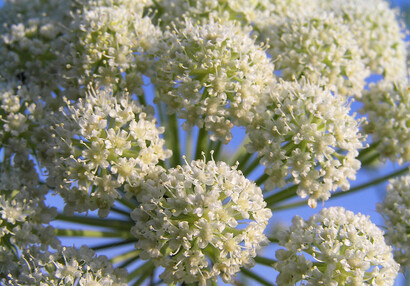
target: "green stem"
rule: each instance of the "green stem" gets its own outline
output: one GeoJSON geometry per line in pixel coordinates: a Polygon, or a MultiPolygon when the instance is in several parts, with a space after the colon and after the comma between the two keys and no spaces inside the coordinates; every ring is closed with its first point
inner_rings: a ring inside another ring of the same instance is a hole
{"type": "Polygon", "coordinates": [[[138,240],[135,239],[130,239],[132,240],[122,240],[118,242],[114,243],[106,243],[95,246],[90,248],[94,250],[94,251],[99,250],[110,248],[113,248],[118,246],[122,246],[127,244],[134,243],[138,240]]]}
{"type": "MultiPolygon", "coordinates": [[[[371,181],[367,183],[362,184],[352,188],[347,191],[339,191],[333,194],[332,195],[329,199],[330,200],[341,196],[348,195],[354,192],[360,191],[372,186],[382,183],[387,180],[406,173],[410,171],[408,167],[404,167],[404,168],[398,170],[380,178],[371,181]]],[[[302,200],[302,201],[275,207],[271,207],[272,210],[275,211],[288,209],[305,205],[307,204],[308,200],[302,200]]]]}
{"type": "Polygon", "coordinates": [[[132,210],[136,208],[137,204],[137,203],[131,200],[127,199],[123,197],[117,200],[125,206],[132,210]]]}
{"type": "Polygon", "coordinates": [[[187,162],[190,162],[192,159],[192,140],[193,142],[192,135],[192,129],[190,129],[190,130],[186,132],[186,138],[185,142],[186,142],[185,154],[187,162]]]}
{"type": "Polygon", "coordinates": [[[237,161],[239,163],[238,168],[238,170],[243,170],[245,166],[252,156],[254,154],[249,153],[245,151],[247,153],[241,154],[241,155],[234,163],[234,165],[237,161]]]}
{"type": "Polygon", "coordinates": [[[117,231],[113,232],[95,231],[87,230],[62,229],[54,229],[55,233],[57,236],[78,237],[89,237],[89,238],[93,237],[116,238],[130,239],[134,237],[132,235],[129,231],[127,232],[125,231],[121,232],[117,231]]]}
{"type": "Polygon", "coordinates": [[[118,268],[124,268],[138,260],[139,260],[139,257],[137,256],[133,256],[135,257],[130,258],[122,263],[118,265],[118,268]]]}
{"type": "Polygon", "coordinates": [[[145,272],[149,272],[149,269],[153,269],[154,267],[154,266],[153,262],[149,260],[149,261],[146,262],[138,267],[130,273],[129,274],[127,278],[128,282],[131,281],[137,277],[145,272]]]}
{"type": "Polygon", "coordinates": [[[145,95],[143,94],[139,95],[138,94],[138,99],[140,104],[144,106],[148,105],[146,103],[145,95]]]}
{"type": "Polygon", "coordinates": [[[205,129],[205,127],[203,127],[199,129],[195,155],[195,160],[201,159],[202,157],[202,153],[203,151],[206,155],[207,153],[207,149],[208,143],[207,145],[208,139],[208,133],[205,129]]]}
{"type": "Polygon", "coordinates": [[[130,212],[125,211],[121,209],[115,207],[111,207],[111,210],[116,213],[119,214],[126,216],[128,219],[130,215],[130,212]]]}
{"type": "Polygon", "coordinates": [[[171,159],[171,161],[172,167],[176,167],[176,166],[181,164],[181,157],[179,139],[179,134],[178,123],[176,114],[171,114],[173,115],[168,116],[169,123],[168,125],[169,136],[171,144],[172,144],[171,149],[173,152],[171,159]]]}
{"type": "Polygon", "coordinates": [[[258,256],[257,255],[254,259],[256,263],[264,265],[271,267],[278,261],[271,259],[263,257],[258,256]]]}
{"type": "Polygon", "coordinates": [[[220,141],[218,140],[216,144],[216,145],[213,150],[214,150],[214,152],[213,156],[216,161],[220,160],[219,159],[219,155],[222,149],[222,141],[220,141]]]}
{"type": "Polygon", "coordinates": [[[260,158],[258,157],[256,158],[255,158],[253,162],[252,162],[247,166],[245,170],[243,170],[243,175],[246,177],[257,168],[260,164],[260,158]]]}
{"type": "Polygon", "coordinates": [[[110,259],[111,263],[115,264],[116,263],[121,262],[125,260],[127,260],[134,257],[138,257],[141,251],[142,250],[134,250],[130,251],[127,251],[114,257],[110,259]]]}
{"type": "Polygon", "coordinates": [[[270,177],[265,173],[261,175],[255,182],[257,186],[260,186],[270,177]]]}
{"type": "Polygon", "coordinates": [[[293,197],[297,195],[296,193],[298,186],[299,185],[293,185],[281,191],[271,195],[272,196],[268,196],[265,200],[268,206],[270,206],[279,202],[293,197]]]}
{"type": "Polygon", "coordinates": [[[362,159],[368,155],[370,153],[374,151],[381,142],[379,141],[377,142],[375,142],[371,143],[369,147],[361,150],[357,158],[358,160],[362,161],[362,159]]]}
{"type": "Polygon", "coordinates": [[[242,273],[246,276],[247,276],[252,279],[258,282],[263,285],[270,286],[274,286],[275,284],[270,283],[270,282],[253,272],[244,268],[241,268],[241,273],[242,273]]]}
{"type": "Polygon", "coordinates": [[[80,216],[67,216],[62,214],[58,214],[55,220],[59,220],[63,221],[76,223],[85,225],[96,226],[107,227],[122,230],[127,230],[129,231],[134,224],[131,220],[127,221],[123,220],[117,220],[104,218],[104,219],[94,217],[80,216]]]}

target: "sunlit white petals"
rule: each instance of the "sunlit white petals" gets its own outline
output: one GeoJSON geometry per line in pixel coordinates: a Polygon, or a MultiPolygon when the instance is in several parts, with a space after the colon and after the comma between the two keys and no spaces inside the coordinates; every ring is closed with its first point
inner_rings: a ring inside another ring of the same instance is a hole
{"type": "Polygon", "coordinates": [[[333,207],[328,209],[324,209],[318,214],[313,216],[307,221],[298,216],[295,216],[289,229],[284,231],[278,236],[280,245],[287,249],[276,250],[276,257],[278,261],[274,266],[280,273],[276,281],[280,285],[293,285],[300,282],[306,285],[341,285],[345,284],[356,285],[393,285],[398,272],[399,266],[394,260],[389,246],[385,243],[382,231],[365,216],[361,214],[357,215],[340,207],[333,207]]]}
{"type": "Polygon", "coordinates": [[[266,243],[266,238],[263,232],[271,215],[271,211],[267,209],[260,188],[248,180],[234,167],[230,167],[222,162],[196,160],[183,166],[171,169],[159,176],[158,180],[142,186],[142,192],[136,196],[142,204],[132,212],[131,217],[137,222],[131,231],[138,239],[136,245],[137,249],[141,249],[141,256],[145,259],[151,258],[159,265],[165,268],[164,273],[160,275],[166,283],[179,282],[191,283],[198,282],[203,286],[207,280],[215,280],[219,274],[225,282],[232,281],[233,277],[240,267],[252,264],[252,259],[260,247],[266,243]],[[152,187],[157,189],[149,195],[152,187]],[[159,252],[159,248],[168,250],[159,252]]]}

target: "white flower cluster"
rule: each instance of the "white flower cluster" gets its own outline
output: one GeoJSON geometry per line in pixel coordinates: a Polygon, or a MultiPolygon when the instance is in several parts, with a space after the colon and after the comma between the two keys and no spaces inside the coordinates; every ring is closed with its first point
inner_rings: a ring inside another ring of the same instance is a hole
{"type": "Polygon", "coordinates": [[[190,18],[194,20],[205,21],[205,22],[211,18],[216,18],[228,21],[232,20],[239,21],[245,24],[250,24],[264,11],[271,5],[269,0],[199,0],[195,1],[173,0],[159,0],[151,7],[161,20],[161,25],[169,25],[172,23],[178,22],[185,18],[190,18]]]}
{"type": "Polygon", "coordinates": [[[316,207],[317,200],[326,201],[330,196],[330,191],[335,191],[339,186],[343,190],[348,190],[350,185],[348,179],[354,179],[356,172],[360,167],[360,163],[356,158],[359,149],[363,147],[362,137],[358,131],[359,123],[349,113],[349,109],[344,98],[340,96],[313,84],[280,81],[262,104],[255,110],[255,118],[247,128],[250,140],[247,148],[250,153],[257,151],[265,168],[265,173],[269,176],[264,188],[271,189],[285,186],[285,183],[290,181],[298,185],[297,194],[303,198],[309,195],[309,203],[310,207],[316,207]]]}
{"type": "Polygon", "coordinates": [[[268,241],[263,233],[272,212],[267,208],[262,195],[261,189],[244,177],[242,173],[222,162],[197,160],[183,166],[171,169],[159,175],[157,179],[146,181],[143,186],[143,191],[136,196],[141,203],[130,215],[137,222],[131,231],[138,239],[136,248],[141,250],[141,259],[151,259],[166,270],[159,276],[167,283],[183,282],[187,283],[200,282],[200,285],[206,285],[206,281],[215,280],[219,274],[225,282],[232,282],[233,277],[242,267],[251,266],[257,250],[268,241]]]}
{"type": "MultiPolygon", "coordinates": [[[[364,63],[361,59],[361,50],[348,26],[344,25],[342,18],[325,11],[310,13],[306,10],[295,13],[290,13],[286,16],[261,18],[258,27],[261,31],[261,36],[270,46],[268,52],[272,57],[276,68],[282,72],[281,76],[286,80],[298,80],[303,77],[307,78],[310,82],[322,85],[333,91],[343,95],[360,95],[365,85],[365,79],[369,74],[364,63]]],[[[305,9],[303,4],[300,9],[305,9]]]]}
{"type": "Polygon", "coordinates": [[[49,64],[59,59],[62,43],[59,39],[69,24],[71,19],[69,13],[72,9],[73,1],[55,0],[45,1],[19,0],[5,3],[0,12],[0,55],[0,61],[2,64],[0,71],[0,80],[14,81],[18,81],[22,84],[27,84],[40,90],[43,102],[50,99],[50,92],[58,88],[56,64],[49,64]]]}
{"type": "MultiPolygon", "coordinates": [[[[87,286],[91,285],[108,286],[127,286],[126,279],[127,272],[122,269],[114,269],[112,265],[105,256],[96,256],[94,252],[85,246],[78,249],[71,247],[61,247],[55,252],[43,251],[33,245],[32,247],[23,251],[20,256],[20,260],[15,265],[19,267],[18,274],[8,273],[0,281],[6,285],[10,286],[21,285],[27,286],[36,285],[48,285],[57,286],[72,285],[87,286]]],[[[9,260],[6,264],[11,264],[9,260]]]]}
{"type": "Polygon", "coordinates": [[[305,285],[384,285],[393,285],[400,266],[394,261],[390,246],[386,245],[382,231],[365,216],[348,211],[341,207],[333,207],[323,210],[306,221],[299,216],[295,216],[289,229],[278,236],[280,245],[286,247],[276,251],[276,257],[278,261],[273,267],[280,272],[276,282],[280,285],[294,285],[300,281],[305,285]],[[311,257],[313,261],[307,258],[311,257]]]}
{"type": "Polygon", "coordinates": [[[368,123],[364,127],[365,132],[372,136],[373,142],[377,143],[377,150],[380,154],[382,160],[388,159],[396,161],[400,164],[410,161],[410,86],[408,80],[404,80],[399,82],[394,83],[387,81],[382,81],[376,84],[372,84],[370,88],[361,99],[363,106],[359,112],[368,116],[368,123]]]}
{"type": "Polygon", "coordinates": [[[33,245],[38,245],[43,251],[49,247],[58,248],[60,243],[54,234],[54,230],[52,226],[47,225],[57,214],[56,209],[47,207],[44,202],[48,189],[45,185],[40,183],[37,172],[32,164],[24,169],[8,166],[3,166],[0,170],[1,173],[0,178],[0,284],[2,284],[2,278],[9,279],[4,277],[23,279],[26,275],[26,271],[20,271],[23,262],[19,253],[24,252],[33,245]]]}
{"type": "Polygon", "coordinates": [[[405,34],[398,20],[397,12],[390,8],[388,2],[381,0],[349,0],[345,1],[333,0],[319,1],[315,0],[306,5],[305,1],[295,0],[272,0],[272,5],[265,6],[269,12],[259,13],[254,22],[255,27],[260,33],[261,40],[266,41],[270,46],[269,53],[272,57],[277,70],[281,70],[283,78],[289,80],[298,79],[303,76],[312,82],[321,84],[341,94],[360,96],[365,84],[364,79],[372,73],[381,74],[388,80],[396,80],[402,78],[406,73],[406,45],[404,41],[405,34]]]}
{"type": "Polygon", "coordinates": [[[372,73],[380,74],[384,76],[386,80],[397,80],[406,75],[406,53],[406,42],[404,41],[405,33],[403,32],[404,24],[398,21],[399,16],[397,11],[390,8],[390,4],[384,0],[346,0],[342,1],[336,0],[317,1],[325,10],[330,11],[336,15],[342,17],[350,32],[353,33],[354,37],[362,51],[362,58],[372,73]]]}
{"type": "Polygon", "coordinates": [[[59,186],[62,179],[65,183],[60,191],[66,202],[65,210],[69,212],[76,211],[82,212],[99,208],[99,216],[106,216],[115,199],[121,197],[118,188],[137,187],[146,174],[155,172],[156,166],[160,161],[170,157],[172,151],[164,150],[164,139],[160,138],[160,134],[165,130],[161,127],[156,127],[156,120],[152,115],[150,110],[145,111],[142,107],[138,105],[125,93],[115,92],[108,88],[90,92],[84,100],[80,100],[73,106],[69,104],[65,115],[66,119],[57,124],[54,133],[56,140],[54,148],[56,161],[46,163],[50,165],[48,181],[50,185],[59,186]]]}
{"type": "Polygon", "coordinates": [[[61,82],[70,98],[78,96],[78,88],[92,82],[98,86],[116,84],[123,90],[127,89],[131,93],[141,94],[141,87],[143,83],[142,74],[148,70],[152,64],[145,55],[148,51],[153,54],[156,52],[156,46],[162,34],[160,30],[152,24],[150,18],[141,16],[146,1],[134,0],[130,1],[116,0],[110,1],[82,0],[73,13],[73,18],[68,28],[70,32],[65,34],[62,41],[69,43],[65,46],[58,63],[61,67],[61,82]]]}
{"type": "Polygon", "coordinates": [[[261,100],[261,95],[268,90],[270,84],[274,82],[273,66],[262,47],[258,46],[253,39],[249,36],[250,30],[242,28],[233,22],[221,23],[213,21],[207,24],[195,24],[187,19],[183,28],[166,34],[162,48],[166,53],[161,56],[157,64],[157,77],[155,82],[158,88],[157,101],[161,101],[168,105],[169,110],[178,112],[178,116],[186,120],[183,126],[186,130],[195,125],[202,127],[211,132],[211,140],[221,140],[227,143],[232,139],[231,129],[233,124],[242,125],[252,120],[249,110],[261,100]]]}
{"type": "Polygon", "coordinates": [[[409,238],[410,230],[410,174],[399,178],[390,180],[390,183],[387,187],[387,192],[383,203],[377,205],[377,210],[385,219],[385,223],[387,228],[386,241],[395,248],[394,255],[395,260],[401,265],[403,271],[410,268],[410,236],[409,238]]]}

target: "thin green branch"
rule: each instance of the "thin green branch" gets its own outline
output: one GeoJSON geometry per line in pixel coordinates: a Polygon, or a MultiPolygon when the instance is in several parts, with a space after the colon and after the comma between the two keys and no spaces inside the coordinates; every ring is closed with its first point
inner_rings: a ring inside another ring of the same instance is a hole
{"type": "Polygon", "coordinates": [[[110,259],[111,263],[115,264],[116,263],[122,262],[126,260],[128,260],[134,257],[139,257],[141,250],[134,249],[136,250],[128,251],[127,251],[116,256],[110,259]]]}
{"type": "Polygon", "coordinates": [[[273,284],[255,273],[247,269],[243,268],[241,268],[241,273],[242,273],[246,276],[262,284],[262,285],[271,286],[275,286],[275,284],[273,284]]]}
{"type": "Polygon", "coordinates": [[[101,244],[93,247],[89,247],[95,251],[97,250],[101,250],[109,248],[112,248],[129,244],[134,243],[138,240],[135,239],[131,239],[127,240],[122,240],[118,242],[112,243],[107,243],[101,244]]]}
{"type": "Polygon", "coordinates": [[[149,260],[138,267],[130,273],[129,274],[127,278],[128,282],[132,281],[132,280],[141,275],[145,272],[146,274],[146,272],[150,273],[150,271],[149,270],[154,268],[154,264],[153,262],[149,260]]]}
{"type": "Polygon", "coordinates": [[[265,173],[261,175],[255,182],[257,186],[260,186],[270,177],[265,173]]]}
{"type": "Polygon", "coordinates": [[[176,114],[173,114],[168,116],[168,123],[169,121],[168,127],[169,127],[167,131],[165,132],[169,132],[169,137],[171,144],[171,149],[173,153],[171,159],[171,166],[174,167],[181,164],[181,156],[179,140],[179,131],[178,122],[176,114]]]}
{"type": "Polygon", "coordinates": [[[203,151],[206,155],[207,154],[208,140],[208,133],[205,129],[205,127],[203,127],[199,129],[198,137],[196,146],[195,159],[196,160],[201,159],[202,157],[202,153],[203,151]]]}
{"type": "Polygon", "coordinates": [[[273,194],[264,199],[269,207],[277,203],[282,201],[293,197],[297,195],[296,190],[297,192],[298,185],[293,185],[279,192],[273,194]]]}
{"type": "Polygon", "coordinates": [[[254,159],[254,161],[249,164],[245,169],[244,171],[243,169],[243,175],[246,177],[247,176],[257,168],[260,164],[260,158],[258,157],[254,159]]]}
{"type": "Polygon", "coordinates": [[[95,217],[79,216],[67,216],[62,214],[58,214],[55,220],[59,220],[69,222],[92,226],[97,226],[106,227],[123,230],[127,230],[129,231],[134,225],[134,223],[130,220],[127,221],[123,220],[119,220],[111,219],[103,218],[105,219],[95,217]]]}
{"type": "MultiPolygon", "coordinates": [[[[380,178],[378,178],[369,182],[354,187],[347,191],[339,191],[333,194],[332,195],[329,199],[329,200],[342,196],[351,194],[358,191],[365,190],[366,188],[380,184],[389,179],[399,176],[408,172],[409,172],[409,167],[407,166],[380,178]]],[[[308,200],[302,200],[302,201],[275,207],[271,207],[272,210],[275,211],[288,209],[305,205],[307,204],[308,200]]]]}
{"type": "Polygon", "coordinates": [[[271,267],[278,261],[271,259],[263,257],[258,256],[257,255],[254,259],[256,263],[271,267]]]}
{"type": "Polygon", "coordinates": [[[118,238],[129,239],[133,238],[132,234],[129,232],[124,231],[120,232],[121,231],[109,232],[99,231],[89,230],[85,230],[63,229],[55,229],[55,233],[57,236],[78,237],[86,237],[90,238],[93,237],[97,237],[102,238],[100,237],[109,238],[118,238]]]}
{"type": "Polygon", "coordinates": [[[139,261],[139,257],[137,256],[133,256],[135,257],[132,257],[122,263],[117,266],[119,268],[124,268],[137,261],[138,259],[139,261]]]}
{"type": "Polygon", "coordinates": [[[126,216],[128,219],[130,215],[130,214],[131,213],[124,210],[120,209],[116,207],[111,207],[111,210],[116,213],[119,214],[126,216]]]}

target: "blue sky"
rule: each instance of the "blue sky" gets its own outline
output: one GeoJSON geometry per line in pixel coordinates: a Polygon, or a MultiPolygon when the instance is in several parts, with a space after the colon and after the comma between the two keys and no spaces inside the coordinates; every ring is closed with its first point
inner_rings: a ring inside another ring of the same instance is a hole
{"type": "MultiPolygon", "coordinates": [[[[379,226],[383,225],[383,221],[380,215],[376,211],[376,204],[382,201],[386,184],[382,184],[356,193],[346,195],[336,199],[331,200],[326,203],[325,207],[336,206],[342,206],[356,213],[362,213],[371,216],[372,221],[379,226]]],[[[278,211],[273,213],[272,222],[281,222],[289,224],[292,217],[297,214],[305,218],[307,218],[321,210],[324,207],[319,203],[317,209],[312,209],[306,206],[284,211],[278,211]]],[[[391,172],[396,169],[400,168],[400,166],[388,163],[376,170],[361,170],[356,181],[351,184],[354,186],[369,181],[382,175],[391,172]]],[[[392,4],[399,7],[410,6],[410,0],[391,0],[392,4]]],[[[272,247],[268,247],[262,255],[274,258],[274,250],[272,247]]],[[[81,239],[70,240],[69,244],[78,243],[84,243],[85,241],[81,239]]],[[[395,285],[405,286],[405,283],[401,276],[395,285]]],[[[266,269],[260,268],[258,272],[266,274],[266,269]]],[[[53,202],[60,202],[57,204],[61,204],[60,200],[52,199],[53,202]]],[[[4,1],[0,0],[0,7],[4,1]]]]}

